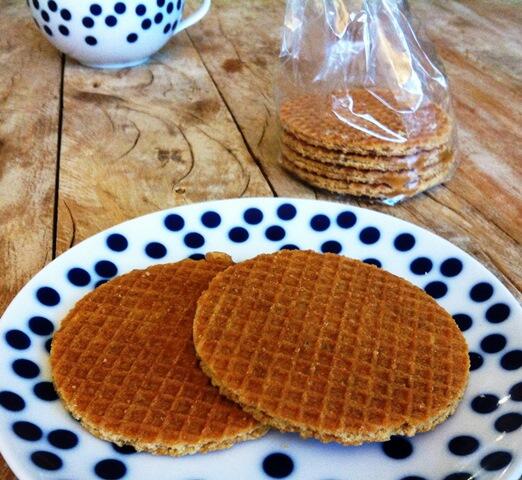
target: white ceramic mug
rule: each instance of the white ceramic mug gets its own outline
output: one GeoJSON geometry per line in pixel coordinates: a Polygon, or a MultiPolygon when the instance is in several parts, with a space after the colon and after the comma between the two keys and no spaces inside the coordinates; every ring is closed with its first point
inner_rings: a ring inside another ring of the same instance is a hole
{"type": "Polygon", "coordinates": [[[199,9],[186,18],[181,19],[185,0],[27,0],[36,24],[52,44],[61,51],[88,66],[98,68],[120,68],[134,66],[145,62],[169,40],[171,36],[196,23],[208,12],[212,0],[204,0],[199,9]]]}

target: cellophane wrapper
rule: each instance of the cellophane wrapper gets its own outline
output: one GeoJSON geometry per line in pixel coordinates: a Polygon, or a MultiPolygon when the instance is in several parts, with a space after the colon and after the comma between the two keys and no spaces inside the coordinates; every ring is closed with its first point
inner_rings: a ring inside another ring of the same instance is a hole
{"type": "Polygon", "coordinates": [[[282,160],[286,168],[308,183],[330,191],[367,197],[392,205],[449,179],[456,167],[456,133],[447,76],[431,42],[427,38],[405,0],[288,0],[283,27],[280,67],[276,79],[276,101],[281,126],[282,160]]]}

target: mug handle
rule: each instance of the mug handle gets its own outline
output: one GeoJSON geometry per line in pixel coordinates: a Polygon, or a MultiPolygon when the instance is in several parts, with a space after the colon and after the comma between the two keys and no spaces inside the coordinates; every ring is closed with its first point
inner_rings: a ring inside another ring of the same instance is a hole
{"type": "Polygon", "coordinates": [[[194,12],[186,18],[181,20],[173,34],[176,34],[189,27],[201,20],[208,12],[210,8],[211,4],[211,0],[203,0],[202,5],[194,12]]]}

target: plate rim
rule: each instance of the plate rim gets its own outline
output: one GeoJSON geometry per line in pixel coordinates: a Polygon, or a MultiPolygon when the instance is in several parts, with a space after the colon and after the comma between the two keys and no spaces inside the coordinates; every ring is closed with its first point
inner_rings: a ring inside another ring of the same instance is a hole
{"type": "MultiPolygon", "coordinates": [[[[229,204],[242,205],[245,209],[249,203],[253,208],[261,202],[268,202],[273,204],[296,203],[307,203],[315,205],[323,204],[351,211],[356,214],[374,216],[376,220],[383,219],[387,221],[397,222],[401,226],[421,232],[429,238],[458,250],[464,259],[471,261],[483,272],[495,281],[495,288],[499,288],[514,300],[518,312],[522,315],[522,307],[516,297],[502,282],[495,273],[489,270],[480,260],[440,235],[422,226],[387,213],[374,210],[370,208],[343,203],[339,201],[305,198],[283,197],[263,197],[255,196],[201,201],[165,208],[134,217],[108,227],[87,237],[58,255],[32,276],[19,290],[9,303],[0,318],[0,331],[4,330],[4,318],[12,316],[11,312],[16,310],[18,303],[22,300],[26,290],[30,290],[44,273],[52,264],[55,268],[66,261],[87,244],[112,232],[113,230],[147,218],[160,217],[173,213],[182,213],[186,210],[207,208],[208,210],[217,209],[223,205],[229,204]]],[[[16,477],[22,480],[35,480],[26,468],[21,456],[16,454],[15,449],[10,448],[4,431],[0,431],[0,452],[5,461],[16,477]]],[[[519,480],[518,476],[522,475],[522,454],[516,463],[514,462],[513,468],[506,480],[519,480]]]]}

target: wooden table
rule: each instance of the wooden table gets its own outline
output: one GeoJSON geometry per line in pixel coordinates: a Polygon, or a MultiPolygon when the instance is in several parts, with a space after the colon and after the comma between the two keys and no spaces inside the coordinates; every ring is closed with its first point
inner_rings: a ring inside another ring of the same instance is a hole
{"type": "MultiPolygon", "coordinates": [[[[284,4],[283,0],[215,0],[210,14],[200,23],[175,38],[146,66],[118,71],[98,71],[87,69],[56,51],[36,29],[22,0],[0,0],[0,285],[0,314],[28,279],[58,255],[85,238],[114,224],[152,211],[203,200],[249,196],[283,196],[330,199],[357,205],[365,204],[354,199],[330,195],[305,186],[287,175],[279,165],[272,90],[272,73],[277,61],[284,4]]],[[[522,35],[522,5],[519,1],[481,0],[414,0],[411,7],[422,19],[447,68],[451,80],[460,131],[460,149],[462,161],[452,181],[395,207],[368,206],[429,228],[473,255],[495,273],[519,299],[521,290],[522,184],[522,56],[519,43],[522,35]]],[[[15,478],[0,458],[0,479],[15,478]]]]}

